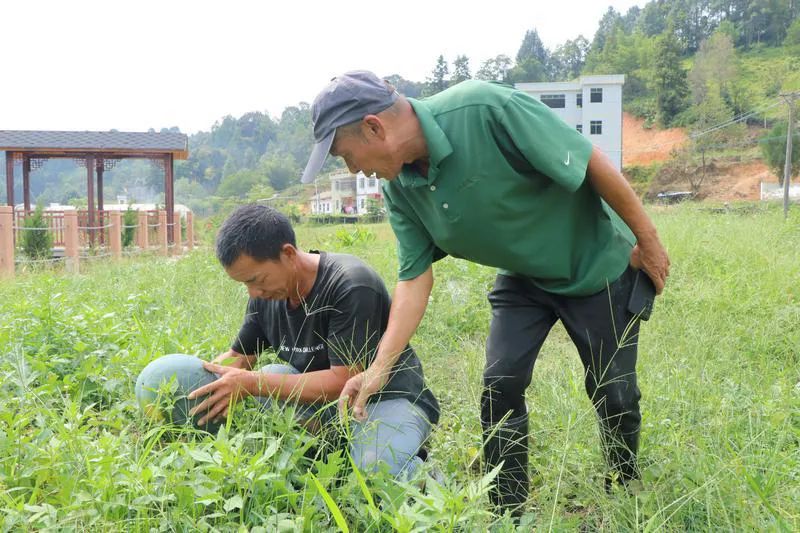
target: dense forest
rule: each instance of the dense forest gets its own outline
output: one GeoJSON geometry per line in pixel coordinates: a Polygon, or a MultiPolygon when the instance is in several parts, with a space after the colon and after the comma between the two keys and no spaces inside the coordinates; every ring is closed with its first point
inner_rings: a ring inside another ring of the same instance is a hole
{"type": "MultiPolygon", "coordinates": [[[[774,105],[782,92],[800,89],[800,0],[651,0],[643,8],[633,7],[623,14],[610,7],[599,21],[598,29],[591,39],[581,35],[548,50],[533,27],[527,31],[514,58],[501,54],[483,61],[473,72],[468,56],[435,57],[430,75],[423,81],[410,81],[397,74],[381,73],[408,97],[425,97],[468,78],[510,82],[568,80],[584,74],[625,74],[624,105],[626,111],[645,118],[652,127],[682,126],[704,134],[695,148],[705,150],[737,142],[753,109],[774,109],[753,116],[755,120],[780,117],[774,105]],[[733,126],[715,130],[716,126],[728,122],[733,126]]],[[[190,136],[190,157],[176,166],[176,199],[201,212],[211,212],[227,201],[268,198],[297,184],[311,147],[310,104],[298,103],[275,118],[255,110],[239,117],[225,116],[208,130],[190,136]]],[[[162,187],[162,173],[145,162],[124,162],[108,175],[106,196],[126,195],[130,201],[157,201],[162,187]]],[[[80,203],[85,196],[85,184],[81,191],[79,173],[69,161],[51,161],[38,171],[32,192],[38,201],[80,203]]],[[[329,170],[339,162],[328,161],[329,170]]]]}

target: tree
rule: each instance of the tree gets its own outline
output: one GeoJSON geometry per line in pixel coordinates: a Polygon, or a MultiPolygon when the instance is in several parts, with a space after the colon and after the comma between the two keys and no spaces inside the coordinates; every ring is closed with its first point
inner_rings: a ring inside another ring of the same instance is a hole
{"type": "Polygon", "coordinates": [[[598,29],[593,39],[592,46],[592,50],[601,50],[604,48],[606,40],[609,36],[614,34],[618,26],[622,24],[622,16],[613,7],[609,7],[608,9],[601,19],[599,23],[598,29]]]}
{"type": "Polygon", "coordinates": [[[257,184],[266,182],[265,176],[257,171],[251,170],[243,170],[224,177],[217,191],[218,196],[229,197],[244,198],[249,191],[257,184]]]}
{"type": "Polygon", "coordinates": [[[137,228],[135,227],[138,223],[138,211],[134,210],[130,205],[124,212],[122,218],[122,225],[123,225],[121,237],[121,244],[123,248],[128,248],[133,244],[135,233],[137,228]]]}
{"type": "Polygon", "coordinates": [[[259,164],[259,169],[262,174],[266,176],[269,183],[274,190],[279,191],[284,190],[293,183],[297,182],[301,173],[298,166],[292,158],[284,154],[272,154],[263,157],[259,164]]]}
{"type": "Polygon", "coordinates": [[[785,40],[784,38],[783,44],[789,46],[800,45],[800,18],[796,18],[787,30],[785,40]]]}
{"type": "Polygon", "coordinates": [[[443,55],[440,55],[438,58],[427,84],[426,97],[442,91],[448,87],[448,81],[449,69],[448,64],[443,55]]]}
{"type": "Polygon", "coordinates": [[[590,45],[588,41],[583,35],[579,35],[576,39],[565,41],[562,45],[558,45],[550,57],[551,76],[553,80],[570,80],[579,76],[585,64],[586,58],[590,45]]]}
{"type": "Polygon", "coordinates": [[[681,57],[682,47],[672,31],[667,30],[663,35],[657,38],[654,71],[654,80],[657,112],[660,123],[665,127],[669,126],[678,114],[685,109],[687,100],[688,90],[686,79],[686,73],[681,64],[681,57]]]}
{"type": "Polygon", "coordinates": [[[33,260],[38,260],[49,259],[51,255],[52,237],[47,222],[44,217],[43,212],[43,206],[38,204],[33,214],[26,217],[23,223],[23,230],[20,238],[23,255],[33,260]]]}
{"type": "Polygon", "coordinates": [[[455,84],[468,79],[471,79],[471,75],[469,65],[469,58],[465,55],[458,55],[453,63],[453,75],[451,80],[451,84],[455,84]]]}
{"type": "Polygon", "coordinates": [[[395,74],[383,78],[395,87],[398,92],[408,97],[415,98],[420,97],[423,93],[425,86],[425,84],[421,82],[414,82],[404,79],[402,76],[395,74]]]}
{"type": "Polygon", "coordinates": [[[526,32],[516,56],[516,60],[517,64],[523,63],[527,60],[532,58],[536,60],[542,65],[546,65],[549,59],[550,53],[544,45],[540,38],[536,29],[526,31],[526,32]]]}
{"type": "Polygon", "coordinates": [[[723,124],[728,123],[734,118],[734,114],[719,94],[711,92],[702,103],[693,108],[695,135],[692,142],[694,151],[703,152],[723,147],[727,144],[741,140],[746,130],[745,124],[737,123],[731,123],[723,127],[717,127],[723,124]]]}
{"type": "MultiPolygon", "coordinates": [[[[770,131],[763,136],[760,141],[761,145],[762,153],[769,168],[778,178],[779,183],[783,185],[784,170],[786,159],[786,138],[788,126],[787,121],[778,121],[770,131]]],[[[795,178],[800,172],[800,134],[796,126],[792,134],[793,149],[792,152],[790,176],[795,178]]]]}
{"type": "Polygon", "coordinates": [[[509,72],[512,66],[512,60],[507,56],[502,54],[484,61],[475,76],[478,79],[490,81],[508,81],[509,76],[509,72]]]}
{"type": "Polygon", "coordinates": [[[683,44],[688,51],[693,52],[697,50],[702,40],[709,36],[713,28],[713,20],[709,16],[709,0],[671,0],[669,3],[670,9],[667,19],[667,31],[671,31],[683,44]]]}
{"type": "Polygon", "coordinates": [[[534,82],[545,81],[549,79],[548,71],[548,67],[550,60],[550,53],[544,45],[539,36],[537,30],[527,30],[516,56],[516,64],[511,71],[509,76],[511,81],[520,82],[534,82]]]}
{"type": "Polygon", "coordinates": [[[643,32],[646,36],[651,37],[659,35],[666,29],[666,18],[668,6],[664,0],[649,1],[642,10],[637,21],[637,28],[643,32]]]}
{"type": "Polygon", "coordinates": [[[733,42],[730,36],[724,33],[715,32],[712,36],[702,42],[699,50],[695,57],[694,64],[688,75],[688,79],[694,104],[698,105],[704,102],[709,92],[721,96],[729,91],[729,86],[736,77],[737,72],[733,42]]]}

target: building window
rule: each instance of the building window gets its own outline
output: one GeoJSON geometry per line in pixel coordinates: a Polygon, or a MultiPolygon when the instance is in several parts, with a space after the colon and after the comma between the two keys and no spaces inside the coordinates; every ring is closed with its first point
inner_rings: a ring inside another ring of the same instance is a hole
{"type": "Polygon", "coordinates": [[[581,92],[576,95],[576,107],[578,108],[582,108],[583,102],[583,96],[582,92],[581,92]]]}
{"type": "Polygon", "coordinates": [[[359,210],[363,212],[364,208],[364,206],[365,202],[363,198],[359,200],[359,210]]]}
{"type": "Polygon", "coordinates": [[[602,121],[590,121],[590,134],[593,135],[602,135],[602,121]]]}
{"type": "Polygon", "coordinates": [[[551,108],[565,108],[565,94],[542,94],[541,97],[541,102],[551,108]]]}
{"type": "Polygon", "coordinates": [[[369,187],[374,188],[376,185],[376,178],[371,178],[373,177],[369,178],[369,187]]]}
{"type": "Polygon", "coordinates": [[[577,124],[576,127],[577,132],[581,133],[583,132],[582,128],[582,124],[577,124]]]}
{"type": "Polygon", "coordinates": [[[603,103],[603,88],[590,88],[590,103],[603,103]]]}
{"type": "Polygon", "coordinates": [[[365,180],[362,176],[360,179],[359,177],[358,187],[361,189],[363,189],[365,185],[365,180]]]}

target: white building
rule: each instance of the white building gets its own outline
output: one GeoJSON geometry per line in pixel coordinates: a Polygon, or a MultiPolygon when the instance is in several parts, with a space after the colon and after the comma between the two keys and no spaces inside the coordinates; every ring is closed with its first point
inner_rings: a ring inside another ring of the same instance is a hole
{"type": "Polygon", "coordinates": [[[315,215],[324,214],[333,214],[332,196],[331,191],[327,190],[328,191],[319,192],[312,197],[311,204],[311,213],[315,215]]]}
{"type": "Polygon", "coordinates": [[[336,214],[354,214],[356,207],[356,176],[345,170],[332,173],[329,177],[331,185],[332,201],[332,212],[336,214]]]}
{"type": "Polygon", "coordinates": [[[382,188],[380,187],[378,178],[374,177],[367,177],[360,171],[357,176],[357,185],[356,189],[357,193],[357,213],[360,215],[367,214],[369,201],[370,199],[381,200],[382,202],[382,188]]]}
{"type": "Polygon", "coordinates": [[[376,199],[382,202],[382,191],[378,179],[374,177],[366,177],[363,173],[353,174],[346,170],[334,172],[328,176],[330,183],[330,189],[324,191],[319,188],[321,183],[315,184],[318,188],[311,199],[310,208],[312,214],[338,214],[363,215],[368,213],[369,199],[376,199]]]}
{"type": "Polygon", "coordinates": [[[624,83],[624,75],[595,75],[582,77],[570,82],[517,83],[516,88],[529,94],[547,105],[566,122],[574,127],[585,136],[596,146],[608,155],[619,171],[622,166],[622,87],[624,83]]]}

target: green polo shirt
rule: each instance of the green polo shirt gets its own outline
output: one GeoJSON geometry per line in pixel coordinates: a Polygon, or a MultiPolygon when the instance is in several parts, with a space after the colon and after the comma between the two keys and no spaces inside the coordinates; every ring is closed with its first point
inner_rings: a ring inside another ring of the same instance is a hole
{"type": "Polygon", "coordinates": [[[608,207],[585,178],[592,147],[590,142],[536,99],[507,85],[468,80],[425,100],[409,100],[419,119],[429,149],[430,165],[427,178],[408,165],[395,180],[382,182],[390,222],[398,240],[399,280],[410,280],[424,273],[433,262],[447,255],[502,269],[504,273],[527,277],[544,290],[573,297],[594,294],[619,277],[626,268],[635,238],[621,219],[608,207]]]}

